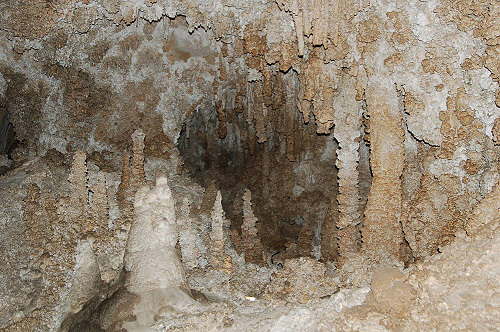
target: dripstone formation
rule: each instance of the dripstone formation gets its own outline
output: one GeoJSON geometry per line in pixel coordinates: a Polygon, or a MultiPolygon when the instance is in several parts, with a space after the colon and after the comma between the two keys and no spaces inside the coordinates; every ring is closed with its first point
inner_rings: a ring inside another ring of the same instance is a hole
{"type": "Polygon", "coordinates": [[[92,331],[496,331],[500,325],[500,231],[500,99],[499,80],[500,4],[493,0],[409,0],[387,1],[355,0],[31,0],[4,0],[0,2],[0,276],[0,331],[92,331]]]}

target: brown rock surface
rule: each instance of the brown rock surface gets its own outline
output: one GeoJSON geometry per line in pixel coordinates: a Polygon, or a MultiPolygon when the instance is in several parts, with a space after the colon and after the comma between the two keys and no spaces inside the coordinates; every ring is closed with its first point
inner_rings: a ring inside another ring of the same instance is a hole
{"type": "Polygon", "coordinates": [[[0,2],[0,255],[0,329],[8,331],[192,330],[265,331],[401,331],[496,330],[500,324],[498,301],[500,126],[499,97],[499,2],[494,0],[377,1],[359,0],[222,0],[4,0],[0,2]]]}

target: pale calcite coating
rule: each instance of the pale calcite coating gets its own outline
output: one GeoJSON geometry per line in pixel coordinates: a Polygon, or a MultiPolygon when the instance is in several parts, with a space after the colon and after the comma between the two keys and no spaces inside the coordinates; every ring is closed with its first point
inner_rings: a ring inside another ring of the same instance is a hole
{"type": "Polygon", "coordinates": [[[154,188],[150,189],[143,187],[137,192],[134,205],[135,211],[135,218],[130,230],[125,257],[125,266],[130,275],[127,283],[127,289],[131,292],[139,294],[156,289],[182,286],[185,282],[184,272],[175,248],[178,238],[174,201],[167,178],[158,178],[154,188]]]}

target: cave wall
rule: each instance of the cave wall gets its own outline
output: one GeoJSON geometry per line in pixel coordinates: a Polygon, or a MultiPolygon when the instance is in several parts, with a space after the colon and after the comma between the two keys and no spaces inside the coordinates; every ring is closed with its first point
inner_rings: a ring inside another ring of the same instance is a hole
{"type": "Polygon", "coordinates": [[[215,103],[219,85],[223,43],[216,41],[214,30],[199,25],[203,15],[197,14],[196,24],[192,22],[193,16],[185,17],[188,5],[162,4],[135,2],[123,3],[116,1],[94,2],[64,1],[38,1],[28,4],[17,1],[2,2],[2,83],[2,112],[10,113],[10,120],[16,128],[16,138],[26,148],[17,150],[21,161],[24,154],[42,155],[48,148],[64,152],[80,149],[95,154],[95,158],[113,164],[114,152],[123,150],[130,135],[136,128],[143,127],[148,137],[148,154],[154,156],[164,155],[169,145],[175,143],[186,115],[198,108],[211,108],[215,103]],[[45,24],[24,24],[26,16],[45,24]]]}
{"type": "MultiPolygon", "coordinates": [[[[499,118],[498,25],[500,7],[497,1],[406,0],[278,1],[255,1],[77,0],[9,0],[0,2],[0,120],[2,129],[7,118],[15,134],[15,150],[1,156],[0,168],[14,170],[2,177],[3,202],[11,202],[2,208],[2,253],[9,257],[4,276],[11,281],[20,280],[31,285],[23,298],[11,293],[1,320],[2,327],[16,321],[31,327],[28,315],[44,306],[44,302],[23,303],[38,289],[45,271],[27,259],[24,268],[15,264],[17,257],[40,245],[38,230],[57,228],[42,244],[61,253],[51,258],[38,252],[43,261],[70,261],[64,271],[53,271],[51,306],[58,301],[61,280],[73,273],[73,263],[95,254],[77,230],[64,237],[72,222],[52,225],[58,199],[72,195],[66,179],[72,159],[61,154],[83,151],[93,173],[105,172],[108,189],[114,195],[126,169],[122,165],[122,153],[130,150],[132,134],[139,128],[145,133],[144,155],[150,179],[158,167],[163,172],[179,168],[158,166],[167,158],[177,159],[176,145],[182,146],[183,131],[193,120],[200,131],[210,127],[201,140],[203,149],[186,154],[194,160],[203,155],[220,156],[222,171],[230,161],[244,166],[253,204],[266,209],[255,209],[256,217],[265,220],[278,208],[261,184],[270,179],[293,194],[296,185],[309,190],[287,206],[289,218],[307,212],[316,229],[322,222],[321,243],[327,258],[345,261],[361,253],[375,260],[411,261],[435,254],[461,231],[475,232],[464,220],[498,182],[500,122],[499,118]],[[35,212],[39,194],[45,197],[42,217],[35,212]],[[321,202],[316,211],[305,209],[315,201],[321,202]],[[32,220],[40,220],[39,228],[26,227],[32,220]],[[45,164],[32,171],[34,161],[45,164]],[[314,173],[319,175],[314,183],[308,180],[314,173]],[[24,234],[23,227],[33,232],[24,234]]],[[[126,228],[105,239],[122,249],[126,228]]],[[[42,313],[46,326],[56,326],[60,321],[48,309],[42,313]]],[[[230,196],[241,197],[240,187],[225,193],[226,210],[231,211],[230,196]]],[[[112,199],[109,225],[114,226],[119,204],[112,199]]],[[[102,186],[102,174],[83,187],[102,186]]],[[[124,212],[130,210],[130,196],[121,203],[124,212]]],[[[205,158],[198,170],[208,169],[205,158]]],[[[3,133],[0,141],[4,146],[8,139],[3,133]]]]}
{"type": "MultiPolygon", "coordinates": [[[[462,227],[460,220],[495,185],[497,174],[498,76],[496,21],[499,5],[493,1],[450,3],[446,1],[399,1],[395,3],[363,1],[314,2],[311,6],[301,1],[264,1],[216,3],[145,1],[36,1],[29,4],[17,1],[5,1],[1,4],[2,46],[2,112],[9,114],[19,145],[12,158],[21,161],[50,149],[62,152],[85,150],[100,166],[117,169],[119,158],[115,155],[125,148],[131,133],[139,126],[146,132],[146,155],[158,157],[167,154],[168,147],[177,143],[183,124],[194,112],[217,113],[217,135],[229,143],[232,133],[227,127],[235,113],[242,112],[258,144],[269,141],[275,127],[272,122],[279,108],[291,114],[299,109],[305,123],[315,123],[317,134],[333,134],[339,145],[339,219],[337,227],[347,235],[341,241],[349,252],[364,216],[360,204],[358,164],[360,149],[358,143],[366,130],[377,137],[371,146],[372,172],[380,161],[383,177],[374,181],[397,183],[394,195],[400,197],[391,212],[396,240],[402,226],[404,237],[417,257],[431,253],[452,237],[455,230],[462,227]],[[296,76],[296,89],[275,87],[277,73],[293,71],[296,76]],[[399,148],[398,162],[384,152],[390,146],[399,148]],[[386,127],[387,114],[385,104],[393,115],[393,125],[386,127]],[[23,23],[27,16],[44,24],[23,23]],[[388,177],[387,169],[399,169],[397,173],[388,177]],[[381,104],[380,95],[387,99],[381,104]]],[[[376,225],[389,211],[368,208],[366,218],[376,225]]],[[[372,187],[373,204],[378,204],[377,189],[384,196],[387,192],[383,184],[372,187]]]]}

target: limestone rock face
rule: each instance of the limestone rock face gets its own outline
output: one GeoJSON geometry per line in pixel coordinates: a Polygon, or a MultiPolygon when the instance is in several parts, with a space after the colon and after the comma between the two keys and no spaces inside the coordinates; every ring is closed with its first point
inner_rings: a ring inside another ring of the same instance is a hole
{"type": "Polygon", "coordinates": [[[36,331],[56,330],[83,310],[89,303],[102,301],[103,295],[113,287],[113,281],[106,278],[107,274],[116,275],[116,269],[120,267],[109,263],[109,259],[122,249],[123,242],[107,232],[107,215],[102,219],[93,218],[89,213],[88,206],[96,207],[96,200],[88,201],[87,187],[87,177],[78,177],[79,169],[86,169],[85,155],[77,154],[74,163],[79,167],[73,167],[69,175],[61,156],[56,154],[51,158],[39,158],[17,169],[7,177],[1,177],[3,201],[2,208],[2,244],[1,251],[5,261],[1,269],[2,286],[0,293],[2,300],[2,314],[0,320],[2,328],[15,331],[29,330],[36,331]],[[102,250],[96,251],[97,242],[102,250]],[[99,236],[94,236],[95,232],[99,232],[99,236]],[[15,212],[17,207],[20,213],[15,212]]]}
{"type": "Polygon", "coordinates": [[[498,303],[500,171],[499,2],[495,0],[370,1],[366,0],[0,0],[0,278],[0,329],[8,331],[119,331],[156,330],[361,331],[496,330],[500,324],[498,303]]]}
{"type": "Polygon", "coordinates": [[[500,266],[500,261],[497,255],[500,244],[500,239],[497,226],[495,231],[485,238],[481,237],[469,238],[463,236],[450,245],[442,248],[442,253],[427,260],[423,264],[419,264],[410,272],[409,283],[417,289],[417,303],[410,312],[412,318],[405,328],[409,330],[434,328],[438,330],[443,329],[465,329],[473,331],[482,330],[494,331],[500,322],[500,309],[496,301],[499,284],[498,277],[500,266]]]}

